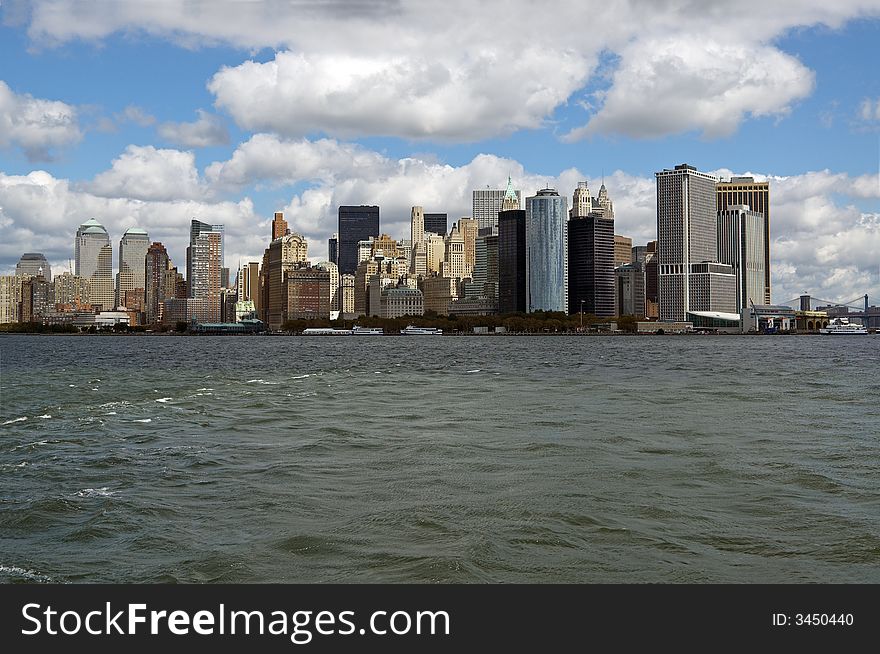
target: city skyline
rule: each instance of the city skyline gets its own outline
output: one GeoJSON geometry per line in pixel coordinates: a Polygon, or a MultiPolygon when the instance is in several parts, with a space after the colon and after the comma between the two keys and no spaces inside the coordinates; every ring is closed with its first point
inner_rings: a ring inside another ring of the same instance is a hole
{"type": "Polygon", "coordinates": [[[524,198],[549,185],[567,197],[583,179],[596,189],[604,180],[615,201],[615,231],[641,245],[656,238],[653,172],[685,162],[718,177],[750,176],[771,182],[772,301],[781,303],[805,291],[833,300],[880,294],[880,178],[877,173],[880,90],[869,56],[880,34],[877,3],[803,3],[789,14],[767,12],[757,3],[735,13],[682,15],[683,8],[649,8],[636,17],[630,7],[611,3],[606,12],[558,2],[540,16],[516,5],[502,15],[488,7],[365,9],[363,14],[343,16],[330,9],[301,17],[286,12],[247,12],[232,35],[211,15],[188,14],[170,4],[163,9],[125,6],[107,17],[87,7],[76,15],[65,2],[54,3],[54,13],[39,3],[1,7],[0,52],[12,65],[0,75],[0,271],[10,275],[23,253],[45,253],[54,272],[68,270],[71,231],[92,218],[106,227],[114,248],[127,228],[142,227],[183,266],[190,219],[225,225],[225,267],[261,259],[274,211],[284,212],[292,230],[307,237],[311,260],[327,259],[327,240],[336,230],[339,205],[380,205],[381,232],[406,238],[412,205],[449,215],[449,225],[472,212],[472,190],[505,188],[508,175],[524,198]],[[515,36],[529,18],[532,43],[513,47],[514,40],[478,38],[479,49],[468,47],[468,35],[489,22],[515,36]],[[537,28],[578,16],[590,16],[595,38],[589,48],[571,36],[537,28]],[[435,62],[425,52],[381,38],[390,26],[426,45],[445,43],[435,62]],[[337,79],[345,96],[370,100],[330,111],[322,78],[337,79]],[[283,111],[270,109],[290,95],[273,70],[310,83],[283,111]],[[363,81],[369,71],[383,71],[392,99],[363,81]],[[694,33],[713,33],[725,25],[725,43],[687,38],[694,33]],[[333,24],[339,30],[321,43],[309,35],[333,24]],[[493,65],[468,67],[467,57],[489,56],[493,65]],[[358,33],[359,52],[345,41],[358,33]],[[252,92],[256,83],[266,83],[265,93],[252,92]]]}

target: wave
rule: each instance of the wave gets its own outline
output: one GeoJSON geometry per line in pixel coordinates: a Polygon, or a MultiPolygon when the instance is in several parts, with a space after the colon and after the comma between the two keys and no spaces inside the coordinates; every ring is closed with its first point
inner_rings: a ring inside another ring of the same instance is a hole
{"type": "Polygon", "coordinates": [[[88,488],[77,491],[74,495],[78,497],[88,498],[91,497],[109,497],[115,495],[117,491],[111,490],[107,487],[103,487],[99,488],[88,488]]]}
{"type": "Polygon", "coordinates": [[[164,398],[159,398],[154,401],[161,403],[166,403],[172,400],[174,398],[168,397],[162,397],[164,398]]]}
{"type": "Polygon", "coordinates": [[[52,582],[53,578],[35,571],[26,569],[18,566],[10,565],[0,564],[0,575],[7,575],[13,577],[18,577],[40,582],[52,582]]]}
{"type": "Polygon", "coordinates": [[[6,425],[11,424],[19,422],[27,421],[29,419],[26,417],[18,417],[20,418],[12,419],[8,420],[1,424],[6,425]]]}
{"type": "Polygon", "coordinates": [[[148,423],[152,422],[152,419],[151,418],[147,418],[145,419],[137,419],[132,421],[135,422],[144,423],[148,423]]]}

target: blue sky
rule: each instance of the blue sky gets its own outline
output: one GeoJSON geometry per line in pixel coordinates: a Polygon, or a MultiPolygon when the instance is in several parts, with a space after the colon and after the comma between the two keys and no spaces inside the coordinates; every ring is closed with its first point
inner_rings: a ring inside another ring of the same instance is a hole
{"type": "Polygon", "coordinates": [[[756,2],[734,16],[637,3],[553,3],[559,15],[546,20],[552,26],[591,16],[591,36],[556,35],[530,14],[530,4],[489,4],[442,7],[378,2],[351,17],[320,7],[274,14],[279,5],[205,3],[185,4],[75,3],[60,0],[0,6],[0,99],[0,271],[9,271],[23,251],[44,251],[53,263],[66,261],[78,223],[92,216],[108,225],[114,245],[126,226],[142,225],[180,261],[189,215],[227,223],[227,264],[261,255],[268,218],[283,209],[294,227],[307,236],[315,259],[324,255],[338,204],[380,203],[384,230],[402,238],[410,204],[466,216],[471,187],[502,184],[509,173],[528,196],[546,179],[568,195],[580,177],[597,184],[603,173],[616,207],[619,231],[641,242],[653,236],[652,172],[685,161],[721,175],[750,172],[771,178],[774,210],[774,284],[783,296],[809,286],[821,298],[880,292],[880,177],[880,45],[880,2],[841,2],[831,8],[806,0],[782,16],[756,2]],[[489,23],[505,38],[489,39],[489,23]]]}

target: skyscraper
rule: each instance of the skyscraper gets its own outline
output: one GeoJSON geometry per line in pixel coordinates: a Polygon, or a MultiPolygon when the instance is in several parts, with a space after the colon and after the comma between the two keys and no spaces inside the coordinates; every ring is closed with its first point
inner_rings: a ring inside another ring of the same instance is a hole
{"type": "Polygon", "coordinates": [[[526,270],[526,213],[523,209],[500,211],[498,229],[498,309],[500,314],[513,313],[523,313],[527,311],[526,270]]]}
{"type": "MultiPolygon", "coordinates": [[[[763,214],[764,219],[763,227],[764,231],[763,243],[764,249],[764,293],[763,304],[771,304],[770,215],[769,182],[755,182],[754,177],[733,177],[727,182],[720,182],[716,185],[717,199],[717,210],[722,211],[732,206],[739,205],[747,205],[752,211],[763,214]]],[[[756,297],[754,302],[759,303],[756,297]]]]}
{"type": "MultiPolygon", "coordinates": [[[[613,241],[614,245],[613,258],[615,267],[633,262],[632,261],[632,239],[629,237],[618,235],[614,235],[613,241]]],[[[599,215],[605,215],[600,213],[599,215]]]]}
{"type": "Polygon", "coordinates": [[[716,178],[687,164],[683,164],[655,173],[656,185],[658,250],[659,254],[659,306],[660,319],[666,321],[684,321],[691,308],[690,284],[693,264],[717,261],[716,178]]]}
{"type": "Polygon", "coordinates": [[[425,238],[425,221],[423,208],[420,206],[413,206],[411,210],[411,244],[414,248],[418,244],[423,242],[425,238]]]}
{"type": "Polygon", "coordinates": [[[718,211],[718,262],[731,265],[736,276],[736,297],[735,312],[741,313],[744,309],[748,310],[751,303],[762,304],[765,296],[765,249],[764,245],[765,229],[765,218],[762,213],[751,211],[747,205],[731,205],[725,209],[718,211]]]}
{"type": "Polygon", "coordinates": [[[475,265],[476,249],[476,241],[478,233],[478,225],[477,221],[470,218],[460,218],[456,225],[458,231],[462,236],[464,243],[464,270],[463,277],[471,277],[475,265]]]}
{"type": "Polygon", "coordinates": [[[102,311],[114,310],[115,306],[115,292],[112,271],[112,247],[108,241],[99,249],[96,264],[96,268],[90,278],[90,292],[91,304],[100,305],[102,311]]]}
{"type": "Polygon", "coordinates": [[[170,266],[170,261],[165,246],[160,242],[154,242],[148,248],[145,257],[145,302],[144,306],[145,324],[154,324],[162,321],[162,311],[166,299],[175,298],[174,282],[168,278],[167,272],[170,266]],[[167,288],[170,280],[171,288],[167,288]]]}
{"type": "Polygon", "coordinates": [[[223,241],[224,229],[223,225],[213,225],[194,219],[191,222],[190,245],[187,251],[187,274],[188,298],[206,301],[205,322],[221,322],[221,299],[223,256],[223,241]]]}
{"type": "Polygon", "coordinates": [[[52,281],[52,275],[51,268],[47,259],[42,253],[24,253],[16,266],[15,274],[21,276],[34,276],[41,275],[48,281],[52,281]]]}
{"type": "Polygon", "coordinates": [[[568,268],[567,225],[568,213],[567,198],[560,195],[555,189],[546,188],[538,191],[536,195],[526,198],[526,246],[527,310],[531,312],[539,310],[564,312],[568,310],[568,268]]]}
{"type": "Polygon", "coordinates": [[[570,212],[570,217],[585,217],[593,213],[593,200],[590,194],[589,186],[587,181],[582,181],[578,183],[573,195],[572,206],[570,212]]]}
{"type": "MultiPolygon", "coordinates": [[[[303,266],[308,258],[307,241],[302,235],[291,233],[272,241],[264,253],[261,271],[261,300],[260,305],[261,319],[273,330],[279,329],[282,323],[288,319],[288,300],[287,273],[298,267],[303,266]]],[[[329,287],[327,291],[329,301],[329,287]]]]}
{"type": "Polygon", "coordinates": [[[333,233],[333,234],[328,241],[328,261],[338,266],[338,237],[337,233],[333,233]]]}
{"type": "Polygon", "coordinates": [[[91,277],[98,268],[98,256],[103,246],[109,243],[109,236],[106,229],[94,219],[90,219],[79,226],[76,234],[75,247],[75,275],[82,277],[91,277]]]}
{"type": "Polygon", "coordinates": [[[289,233],[287,220],[284,220],[282,212],[275,212],[271,227],[271,240],[274,240],[289,233]]]}
{"type": "Polygon", "coordinates": [[[358,242],[379,236],[379,206],[338,206],[338,264],[340,274],[354,274],[358,264],[358,242]]]}
{"type": "Polygon", "coordinates": [[[125,294],[135,289],[141,289],[142,294],[145,289],[145,262],[150,243],[147,232],[140,228],[128,228],[120,240],[119,247],[119,271],[117,277],[116,305],[125,305],[125,294]]]}
{"type": "Polygon", "coordinates": [[[615,247],[614,220],[597,214],[574,217],[568,222],[568,313],[573,314],[581,312],[598,316],[609,317],[615,315],[615,247]]]}
{"type": "Polygon", "coordinates": [[[448,231],[448,217],[446,213],[424,213],[424,228],[425,232],[433,233],[444,237],[448,231]]]}
{"type": "Polygon", "coordinates": [[[513,201],[508,197],[508,205],[510,209],[518,209],[521,205],[521,192],[512,188],[512,184],[509,177],[507,190],[489,189],[472,190],[472,218],[477,221],[479,228],[494,227],[498,225],[498,215],[504,208],[505,197],[512,196],[516,198],[516,207],[511,206],[513,201]]]}

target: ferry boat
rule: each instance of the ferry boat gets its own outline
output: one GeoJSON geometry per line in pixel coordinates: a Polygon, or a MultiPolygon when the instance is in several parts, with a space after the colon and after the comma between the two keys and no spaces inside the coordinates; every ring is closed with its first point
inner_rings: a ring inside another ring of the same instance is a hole
{"type": "Polygon", "coordinates": [[[351,335],[384,335],[384,329],[380,327],[365,327],[354,325],[351,331],[351,335]]]}
{"type": "Polygon", "coordinates": [[[400,331],[400,335],[442,335],[443,331],[441,329],[433,327],[419,327],[411,325],[400,331]]]}
{"type": "Polygon", "coordinates": [[[826,327],[818,329],[820,334],[851,335],[868,335],[868,329],[860,324],[850,322],[848,318],[842,317],[837,317],[830,321],[826,327]]]}

